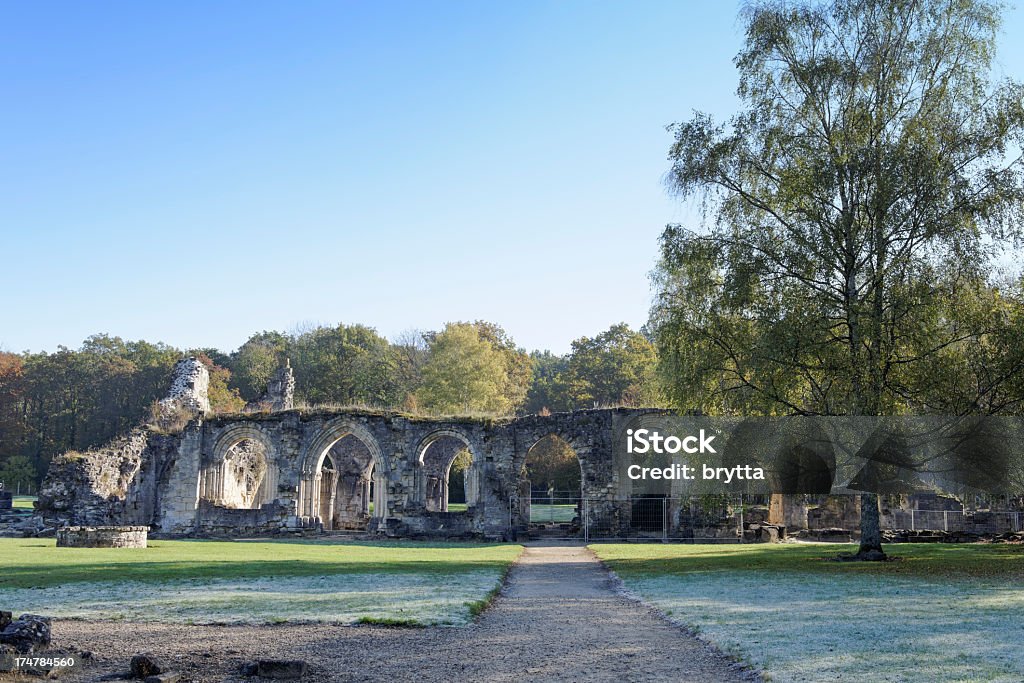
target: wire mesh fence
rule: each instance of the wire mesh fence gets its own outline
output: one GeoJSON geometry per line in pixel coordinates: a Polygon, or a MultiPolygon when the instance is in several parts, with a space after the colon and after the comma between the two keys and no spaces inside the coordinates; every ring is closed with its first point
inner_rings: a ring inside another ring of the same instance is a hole
{"type": "Polygon", "coordinates": [[[535,536],[554,538],[567,537],[584,540],[613,539],[654,539],[739,541],[742,531],[743,508],[740,502],[720,498],[714,501],[656,496],[641,496],[624,499],[543,496],[519,497],[510,499],[510,525],[520,531],[535,536]]]}
{"type": "MultiPolygon", "coordinates": [[[[774,525],[767,496],[722,495],[679,497],[651,495],[619,499],[544,494],[510,498],[510,527],[531,537],[572,538],[583,540],[654,540],[711,543],[725,543],[767,539],[760,530],[774,526],[787,528],[780,535],[819,528],[814,521],[826,523],[820,529],[835,530],[837,519],[819,516],[808,516],[805,508],[801,521],[790,516],[774,525]]],[[[1009,510],[946,510],[888,509],[881,517],[882,529],[893,530],[958,532],[979,535],[1024,531],[1024,512],[1009,510]]],[[[859,515],[855,511],[841,520],[842,527],[854,537],[859,533],[859,515]]]]}
{"type": "Polygon", "coordinates": [[[891,518],[884,527],[894,529],[902,529],[914,531],[930,531],[959,532],[976,534],[1014,532],[1020,532],[1022,528],[1022,513],[1018,511],[964,510],[897,510],[890,513],[891,518]]]}

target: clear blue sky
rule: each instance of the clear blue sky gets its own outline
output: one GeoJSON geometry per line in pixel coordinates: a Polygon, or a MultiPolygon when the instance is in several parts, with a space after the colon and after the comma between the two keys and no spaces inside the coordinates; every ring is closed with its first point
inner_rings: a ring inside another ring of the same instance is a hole
{"type": "MultiPolygon", "coordinates": [[[[189,347],[237,348],[252,332],[310,323],[364,322],[389,338],[408,328],[437,329],[450,320],[486,319],[503,325],[521,346],[565,352],[575,337],[596,334],[616,321],[642,325],[652,297],[648,279],[662,226],[689,214],[666,195],[662,184],[670,138],[663,127],[700,109],[725,117],[735,106],[733,58],[741,41],[733,2],[241,2],[25,2],[0,3],[0,234],[2,238],[0,348],[15,351],[74,346],[96,331],[189,347]]],[[[1024,77],[1022,12],[1008,12],[1000,68],[1012,77],[1024,77]]]]}

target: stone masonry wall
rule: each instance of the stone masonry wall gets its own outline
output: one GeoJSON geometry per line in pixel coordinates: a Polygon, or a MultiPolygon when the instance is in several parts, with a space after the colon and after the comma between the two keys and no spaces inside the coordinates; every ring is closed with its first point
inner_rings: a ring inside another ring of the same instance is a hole
{"type": "Polygon", "coordinates": [[[164,433],[169,425],[142,426],[103,447],[83,453],[69,453],[54,460],[40,493],[38,510],[46,525],[144,525],[166,535],[207,535],[276,533],[283,529],[358,528],[396,536],[421,535],[508,538],[528,522],[528,506],[519,502],[529,448],[551,434],[572,446],[581,464],[583,495],[595,501],[588,509],[595,518],[615,517],[627,525],[631,508],[620,501],[631,493],[613,454],[616,436],[648,414],[662,411],[609,409],[516,418],[421,418],[398,413],[370,411],[300,411],[291,409],[294,378],[287,364],[273,376],[258,412],[210,417],[208,395],[208,372],[200,361],[190,357],[177,363],[171,389],[161,404],[170,413],[183,408],[193,416],[177,433],[164,433]],[[438,481],[446,476],[453,452],[468,448],[473,462],[467,473],[468,509],[449,513],[438,481]],[[253,472],[239,472],[239,453],[252,455],[253,472]],[[345,462],[353,452],[359,452],[358,462],[345,462]]]}
{"type": "Polygon", "coordinates": [[[146,457],[149,431],[139,428],[101,448],[82,453],[70,452],[54,459],[41,486],[36,508],[45,524],[56,526],[64,524],[95,525],[118,524],[132,516],[124,505],[130,494],[140,486],[142,479],[138,476],[146,457]]]}
{"type": "MultiPolygon", "coordinates": [[[[524,521],[517,504],[528,449],[552,433],[573,447],[581,463],[584,496],[601,501],[592,506],[593,515],[607,517],[623,495],[612,447],[616,432],[642,411],[614,409],[504,419],[430,419],[373,411],[317,412],[288,411],[222,416],[191,421],[180,435],[162,435],[146,429],[134,430],[124,441],[86,454],[71,454],[51,467],[41,500],[51,522],[67,524],[145,524],[168,535],[247,533],[274,533],[283,528],[332,528],[322,514],[345,506],[341,495],[324,498],[347,472],[324,468],[329,450],[345,436],[357,438],[373,463],[366,471],[373,484],[373,505],[366,529],[395,536],[419,535],[509,538],[524,521]],[[465,512],[442,512],[429,497],[430,480],[440,473],[427,457],[430,445],[445,440],[441,453],[464,447],[471,451],[474,461],[466,477],[475,484],[473,499],[465,512]],[[256,509],[230,509],[221,506],[230,457],[242,442],[258,445],[266,460],[266,479],[256,509]]],[[[628,517],[627,505],[615,514],[628,517]]]]}
{"type": "Polygon", "coordinates": [[[106,526],[94,527],[70,526],[64,527],[57,531],[56,542],[57,547],[94,548],[147,548],[148,526],[106,526]]]}

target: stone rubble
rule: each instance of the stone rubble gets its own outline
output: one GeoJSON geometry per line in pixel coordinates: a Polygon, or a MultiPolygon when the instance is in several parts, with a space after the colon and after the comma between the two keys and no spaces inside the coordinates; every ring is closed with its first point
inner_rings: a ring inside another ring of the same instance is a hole
{"type": "Polygon", "coordinates": [[[130,672],[133,677],[143,679],[164,673],[165,668],[160,660],[154,655],[150,653],[139,653],[131,657],[130,664],[130,672]]]}
{"type": "MultiPolygon", "coordinates": [[[[7,645],[12,647],[20,654],[31,654],[47,648],[51,641],[51,623],[48,617],[30,614],[22,614],[18,619],[10,621],[0,632],[0,645],[7,645]]],[[[9,617],[10,613],[4,613],[9,617]]]]}

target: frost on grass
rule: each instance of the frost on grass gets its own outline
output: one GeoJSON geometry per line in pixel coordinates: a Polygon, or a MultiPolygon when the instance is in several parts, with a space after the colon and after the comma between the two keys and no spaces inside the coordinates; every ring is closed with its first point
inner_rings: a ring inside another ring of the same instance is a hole
{"type": "Polygon", "coordinates": [[[343,574],[326,576],[247,579],[180,580],[159,583],[131,582],[74,583],[46,588],[0,590],[0,603],[14,608],[17,613],[29,612],[64,618],[206,624],[211,623],[246,623],[309,622],[352,623],[366,617],[431,625],[460,625],[470,621],[469,603],[485,598],[500,582],[500,571],[480,570],[447,574],[343,574]]]}
{"type": "Polygon", "coordinates": [[[888,576],[839,576],[711,571],[669,576],[625,578],[625,587],[700,633],[723,649],[766,670],[773,682],[840,680],[898,681],[905,683],[951,681],[1019,682],[1024,679],[1024,618],[1024,588],[978,580],[934,581],[888,576]]]}

